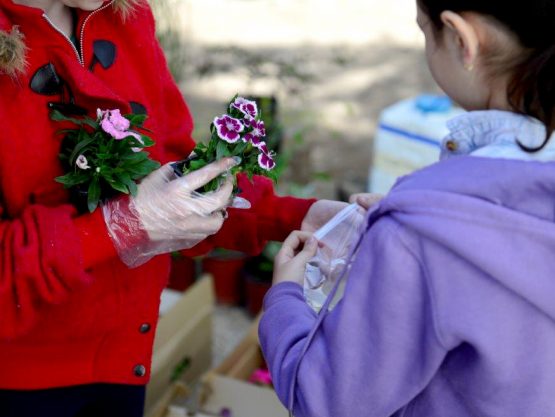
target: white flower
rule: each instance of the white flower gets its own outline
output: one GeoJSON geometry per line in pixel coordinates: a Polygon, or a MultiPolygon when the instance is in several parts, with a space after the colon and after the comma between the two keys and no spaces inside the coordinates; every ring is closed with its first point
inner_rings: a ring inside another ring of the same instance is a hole
{"type": "Polygon", "coordinates": [[[77,157],[76,162],[77,167],[83,170],[86,170],[91,168],[88,164],[88,162],[85,156],[81,154],[77,157]]]}

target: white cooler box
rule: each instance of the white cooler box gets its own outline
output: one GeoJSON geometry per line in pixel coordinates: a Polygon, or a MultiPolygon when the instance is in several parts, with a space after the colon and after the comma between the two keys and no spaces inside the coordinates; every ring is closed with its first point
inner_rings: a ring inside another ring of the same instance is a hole
{"type": "Polygon", "coordinates": [[[450,119],[464,113],[463,109],[453,106],[447,96],[427,95],[422,95],[417,97],[401,101],[385,109],[380,116],[379,124],[374,142],[374,155],[369,174],[368,185],[368,192],[385,194],[391,189],[397,178],[436,162],[439,158],[440,144],[448,132],[446,122],[450,119]]]}

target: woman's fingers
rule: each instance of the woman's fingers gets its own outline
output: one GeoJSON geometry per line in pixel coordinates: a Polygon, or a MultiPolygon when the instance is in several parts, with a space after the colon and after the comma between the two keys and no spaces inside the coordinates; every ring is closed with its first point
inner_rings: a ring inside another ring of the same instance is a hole
{"type": "Polygon", "coordinates": [[[204,195],[203,194],[199,195],[197,200],[202,206],[202,211],[207,214],[222,210],[226,207],[228,207],[231,201],[231,196],[233,189],[233,180],[230,176],[222,185],[217,191],[204,195]]]}
{"type": "Polygon", "coordinates": [[[193,191],[205,185],[212,180],[240,163],[240,159],[236,157],[231,158],[224,158],[188,174],[180,179],[184,182],[185,186],[189,191],[193,191]]]}

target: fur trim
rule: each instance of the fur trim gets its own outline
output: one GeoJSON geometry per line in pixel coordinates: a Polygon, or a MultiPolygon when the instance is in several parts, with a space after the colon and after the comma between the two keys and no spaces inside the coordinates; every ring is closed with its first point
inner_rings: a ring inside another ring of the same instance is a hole
{"type": "Polygon", "coordinates": [[[0,31],[0,73],[3,73],[13,77],[19,73],[24,71],[26,66],[26,48],[23,34],[19,31],[17,27],[13,27],[11,32],[0,31]]]}
{"type": "Polygon", "coordinates": [[[124,20],[132,14],[136,7],[140,6],[143,1],[139,0],[113,0],[112,6],[116,12],[120,13],[124,20]]]}

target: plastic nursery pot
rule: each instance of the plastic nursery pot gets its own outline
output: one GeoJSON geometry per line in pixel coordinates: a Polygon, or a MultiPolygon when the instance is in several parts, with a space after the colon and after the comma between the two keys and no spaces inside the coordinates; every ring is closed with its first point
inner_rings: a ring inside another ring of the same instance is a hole
{"type": "MultiPolygon", "coordinates": [[[[88,186],[84,187],[84,186],[79,185],[69,189],[69,200],[71,204],[75,206],[75,207],[79,213],[84,214],[89,212],[88,205],[88,186]]],[[[101,193],[104,201],[111,199],[121,193],[108,187],[103,187],[101,193]]]]}
{"type": "Polygon", "coordinates": [[[243,272],[245,292],[245,299],[246,307],[251,315],[256,316],[262,308],[263,302],[265,295],[272,285],[273,263],[262,255],[248,259],[243,272]]]}
{"type": "Polygon", "coordinates": [[[245,272],[244,277],[245,293],[246,303],[246,307],[248,311],[252,316],[256,316],[262,309],[264,297],[268,291],[272,286],[271,281],[262,280],[248,272],[245,272]]]}
{"type": "Polygon", "coordinates": [[[166,287],[172,289],[179,291],[185,291],[196,281],[196,261],[192,258],[187,257],[182,255],[178,252],[172,253],[170,274],[168,283],[166,287]]]}
{"type": "Polygon", "coordinates": [[[243,253],[232,251],[216,250],[202,260],[202,268],[203,272],[211,274],[213,278],[216,299],[220,304],[235,305],[239,305],[241,301],[242,289],[242,272],[247,257],[243,253]]]}

